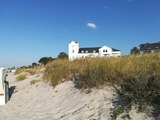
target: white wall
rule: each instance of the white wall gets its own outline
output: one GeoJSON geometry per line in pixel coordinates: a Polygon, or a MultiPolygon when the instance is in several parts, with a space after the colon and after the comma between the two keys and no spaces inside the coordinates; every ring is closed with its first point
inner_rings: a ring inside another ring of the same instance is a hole
{"type": "Polygon", "coordinates": [[[68,47],[69,51],[68,50],[69,60],[73,60],[77,58],[78,56],[79,47],[79,43],[77,43],[73,41],[69,43],[68,47]]]}
{"type": "Polygon", "coordinates": [[[98,57],[99,55],[99,53],[78,53],[78,57],[76,58],[80,58],[93,57],[98,57]]]}
{"type": "Polygon", "coordinates": [[[112,56],[119,57],[117,56],[121,56],[121,51],[113,51],[112,54],[112,56]]]}

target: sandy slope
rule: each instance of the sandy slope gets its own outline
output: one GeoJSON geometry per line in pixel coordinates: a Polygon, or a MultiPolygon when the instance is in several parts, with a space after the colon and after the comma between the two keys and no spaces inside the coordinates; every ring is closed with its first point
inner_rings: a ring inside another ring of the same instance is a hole
{"type": "MultiPolygon", "coordinates": [[[[33,85],[30,84],[30,81],[36,79],[41,79],[41,76],[37,75],[32,76],[28,76],[26,80],[18,82],[15,81],[15,77],[13,74],[9,74],[8,79],[11,88],[11,92],[14,91],[11,97],[9,102],[4,106],[0,106],[0,120],[111,120],[110,116],[111,112],[111,108],[113,108],[114,107],[112,102],[115,98],[115,92],[109,88],[105,88],[100,90],[93,90],[91,93],[87,94],[86,93],[74,88],[74,86],[73,82],[69,81],[63,83],[54,88],[43,82],[38,82],[37,84],[33,85]]],[[[131,117],[132,117],[136,120],[151,119],[148,117],[146,117],[144,113],[142,113],[138,114],[133,111],[131,113],[131,117]]]]}

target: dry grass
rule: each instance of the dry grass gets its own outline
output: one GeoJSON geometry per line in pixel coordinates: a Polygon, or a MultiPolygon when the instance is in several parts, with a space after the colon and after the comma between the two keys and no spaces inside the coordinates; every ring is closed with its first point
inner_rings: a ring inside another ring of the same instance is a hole
{"type": "Polygon", "coordinates": [[[156,53],[158,54],[151,54],[135,55],[118,57],[102,58],[94,58],[82,59],[73,61],[63,60],[56,60],[46,66],[46,70],[44,75],[44,79],[51,82],[52,85],[54,86],[60,83],[65,80],[72,80],[70,79],[75,78],[79,79],[79,80],[76,85],[79,88],[88,88],[97,87],[108,83],[112,84],[116,84],[119,85],[127,78],[133,77],[137,79],[146,80],[149,76],[154,74],[159,75],[160,75],[160,54],[156,53]]]}
{"type": "Polygon", "coordinates": [[[44,79],[51,82],[52,86],[55,86],[65,80],[69,80],[72,79],[75,74],[81,70],[81,67],[83,70],[83,63],[82,65],[80,64],[76,64],[78,63],[77,61],[71,62],[67,60],[62,60],[58,59],[60,60],[56,60],[47,65],[46,68],[44,75],[44,79]]]}
{"type": "Polygon", "coordinates": [[[28,74],[32,75],[36,74],[37,71],[41,69],[41,66],[37,66],[39,67],[29,68],[18,68],[15,73],[16,74],[24,73],[28,73],[28,74]]]}
{"type": "Polygon", "coordinates": [[[16,79],[17,81],[21,81],[26,79],[26,74],[21,74],[17,76],[16,79]]]}
{"type": "Polygon", "coordinates": [[[32,85],[36,84],[41,81],[39,80],[32,80],[31,82],[31,86],[32,85]]]}

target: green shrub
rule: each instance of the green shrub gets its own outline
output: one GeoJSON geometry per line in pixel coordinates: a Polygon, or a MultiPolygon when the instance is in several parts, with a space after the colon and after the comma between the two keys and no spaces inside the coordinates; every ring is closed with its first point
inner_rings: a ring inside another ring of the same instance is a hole
{"type": "Polygon", "coordinates": [[[148,75],[148,79],[143,80],[138,79],[138,80],[134,78],[129,78],[123,81],[125,82],[121,85],[121,92],[124,96],[124,101],[129,101],[129,102],[125,104],[127,105],[131,103],[136,104],[137,104],[141,107],[141,106],[146,105],[153,105],[155,106],[160,105],[160,76],[152,76],[148,75]]]}
{"type": "MultiPolygon", "coordinates": [[[[121,84],[121,90],[120,95],[122,99],[122,105],[124,109],[131,110],[132,105],[136,105],[137,106],[139,111],[144,112],[146,111],[148,106],[153,106],[153,110],[156,112],[160,110],[160,70],[160,58],[159,54],[148,54],[144,55],[140,55],[137,59],[132,58],[132,68],[128,69],[128,73],[126,70],[127,75],[123,77],[123,81],[121,84]],[[159,110],[155,110],[158,108],[159,110]]],[[[159,114],[160,113],[156,113],[158,117],[159,114]]]]}
{"type": "Polygon", "coordinates": [[[39,80],[32,80],[31,83],[31,85],[35,84],[41,81],[39,80]]]}
{"type": "Polygon", "coordinates": [[[117,107],[117,109],[113,111],[112,119],[113,118],[115,120],[116,120],[116,119],[119,115],[123,113],[124,109],[121,107],[117,107]]]}
{"type": "Polygon", "coordinates": [[[21,81],[26,79],[26,74],[21,74],[17,76],[16,79],[17,81],[21,81]]]}

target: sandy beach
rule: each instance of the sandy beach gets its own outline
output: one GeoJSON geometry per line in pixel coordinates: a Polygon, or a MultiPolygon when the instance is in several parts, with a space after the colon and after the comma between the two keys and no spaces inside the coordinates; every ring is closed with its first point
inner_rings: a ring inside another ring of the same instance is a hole
{"type": "MultiPolygon", "coordinates": [[[[17,82],[15,79],[16,76],[12,73],[9,73],[7,80],[9,81],[10,91],[10,95],[11,95],[10,99],[5,106],[0,106],[0,120],[111,120],[112,109],[114,108],[114,104],[113,101],[115,101],[116,95],[117,95],[114,90],[108,87],[106,87],[102,89],[96,89],[92,90],[89,94],[81,90],[79,90],[74,87],[74,83],[71,81],[67,81],[63,83],[62,83],[54,88],[49,85],[49,84],[42,81],[42,79],[41,74],[36,74],[31,76],[27,76],[27,79],[17,82]],[[35,84],[31,85],[31,80],[38,80],[40,81],[35,84]]],[[[132,110],[130,113],[131,118],[133,118],[133,120],[150,120],[154,118],[149,117],[144,113],[138,113],[134,111],[136,110],[132,110]]],[[[122,119],[119,116],[118,120],[122,119]]]]}

